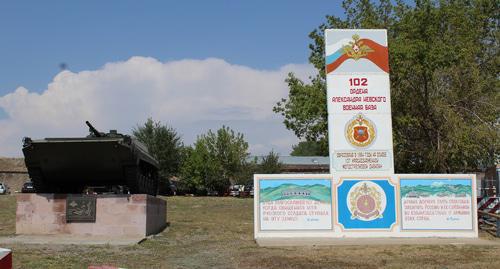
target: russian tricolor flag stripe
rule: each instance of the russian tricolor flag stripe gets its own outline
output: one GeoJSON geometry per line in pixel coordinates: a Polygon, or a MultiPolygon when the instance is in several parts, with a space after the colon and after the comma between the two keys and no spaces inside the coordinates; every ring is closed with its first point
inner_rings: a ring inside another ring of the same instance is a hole
{"type": "Polygon", "coordinates": [[[327,56],[326,59],[326,63],[327,65],[334,62],[344,54],[343,50],[341,49],[338,50],[332,54],[327,56]]]}
{"type": "MultiPolygon", "coordinates": [[[[377,43],[369,39],[361,39],[362,43],[375,51],[367,53],[367,55],[362,57],[371,61],[375,64],[385,72],[389,73],[388,54],[388,48],[377,43]]],[[[332,45],[326,47],[326,53],[327,51],[326,60],[326,70],[327,74],[333,71],[339,67],[342,63],[351,58],[346,55],[342,49],[343,45],[349,44],[349,40],[346,41],[342,40],[332,45]],[[336,49],[333,53],[333,49],[336,49]]]]}
{"type": "Polygon", "coordinates": [[[344,38],[333,44],[329,45],[326,46],[325,54],[327,55],[327,56],[335,53],[338,51],[342,51],[343,46],[350,44],[348,43],[354,40],[350,39],[344,38]]]}

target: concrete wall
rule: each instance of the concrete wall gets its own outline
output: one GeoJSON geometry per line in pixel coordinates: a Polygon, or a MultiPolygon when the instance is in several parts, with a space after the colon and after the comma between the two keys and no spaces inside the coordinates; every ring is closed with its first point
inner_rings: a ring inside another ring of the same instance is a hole
{"type": "Polygon", "coordinates": [[[91,236],[145,236],[156,233],[161,232],[166,225],[166,201],[156,197],[149,196],[144,194],[126,195],[98,195],[96,202],[96,223],[66,223],[66,195],[48,194],[17,194],[16,229],[16,234],[65,234],[91,236]]]}

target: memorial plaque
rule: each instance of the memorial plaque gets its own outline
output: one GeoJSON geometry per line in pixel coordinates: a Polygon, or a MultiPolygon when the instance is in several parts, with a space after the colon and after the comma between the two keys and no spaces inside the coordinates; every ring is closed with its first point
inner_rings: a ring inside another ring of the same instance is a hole
{"type": "Polygon", "coordinates": [[[305,176],[297,177],[287,175],[280,178],[268,178],[264,176],[257,178],[259,190],[259,208],[260,230],[265,231],[302,230],[332,230],[332,202],[331,177],[322,175],[318,177],[313,176],[309,177],[305,176]]]}
{"type": "Polygon", "coordinates": [[[96,196],[82,195],[77,196],[68,196],[66,200],[66,223],[75,222],[96,222],[96,196]]]}
{"type": "Polygon", "coordinates": [[[432,176],[426,175],[406,175],[400,179],[401,193],[401,213],[402,231],[409,231],[416,230],[420,231],[433,230],[468,230],[472,231],[474,228],[474,215],[473,178],[465,176],[460,177],[445,175],[436,175],[432,176]]]}

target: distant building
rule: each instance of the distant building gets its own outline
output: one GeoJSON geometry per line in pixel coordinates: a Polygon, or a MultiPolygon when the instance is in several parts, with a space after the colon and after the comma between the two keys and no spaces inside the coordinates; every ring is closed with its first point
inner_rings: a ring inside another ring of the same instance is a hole
{"type": "MultiPolygon", "coordinates": [[[[279,156],[279,162],[283,164],[282,173],[329,173],[329,169],[330,161],[329,157],[319,156],[279,156]]],[[[261,162],[264,156],[252,156],[248,159],[253,160],[257,157],[257,163],[261,162]]]]}
{"type": "Polygon", "coordinates": [[[406,198],[418,198],[420,197],[417,192],[413,191],[409,192],[406,196],[406,198]]]}
{"type": "Polygon", "coordinates": [[[282,196],[310,196],[310,192],[309,190],[297,189],[290,189],[282,192],[282,196]]]}

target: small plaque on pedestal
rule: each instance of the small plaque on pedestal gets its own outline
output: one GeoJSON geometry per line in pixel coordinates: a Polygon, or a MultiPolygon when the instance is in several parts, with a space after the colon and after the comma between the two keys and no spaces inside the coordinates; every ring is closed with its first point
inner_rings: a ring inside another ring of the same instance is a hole
{"type": "Polygon", "coordinates": [[[77,222],[96,222],[96,197],[88,195],[79,195],[77,196],[69,195],[66,200],[66,223],[77,222]]]}

